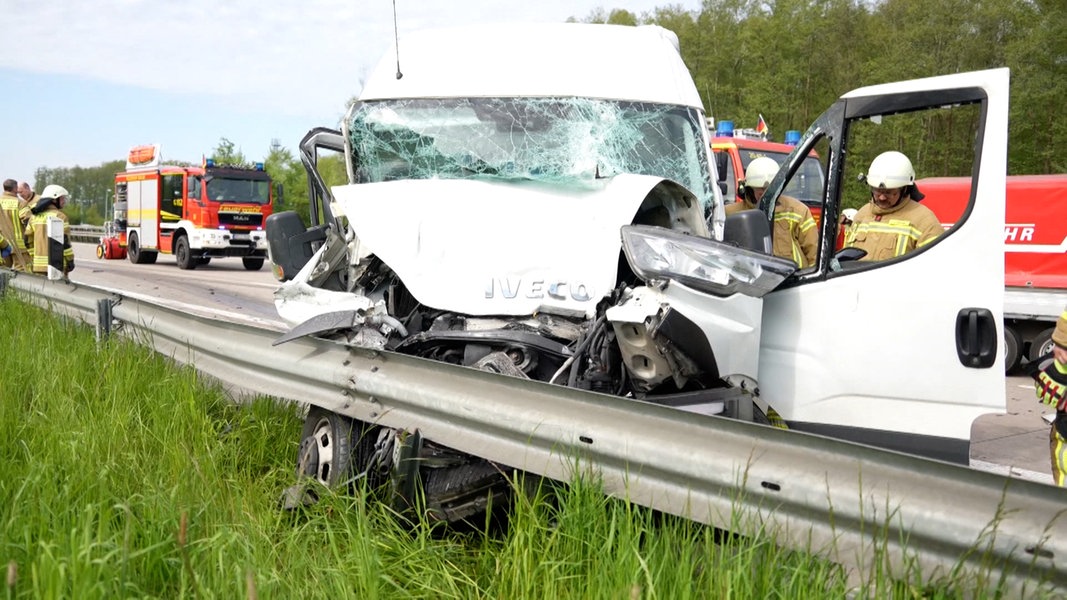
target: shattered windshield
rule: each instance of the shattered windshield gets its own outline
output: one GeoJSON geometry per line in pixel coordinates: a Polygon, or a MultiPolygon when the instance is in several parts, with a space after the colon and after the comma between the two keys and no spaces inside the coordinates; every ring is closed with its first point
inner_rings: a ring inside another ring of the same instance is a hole
{"type": "Polygon", "coordinates": [[[356,183],[378,182],[402,179],[461,178],[522,179],[566,185],[589,185],[596,179],[624,173],[651,175],[668,178],[687,186],[707,207],[712,201],[707,153],[702,142],[699,111],[686,107],[581,98],[448,98],[376,101],[358,104],[348,122],[353,150],[356,183]]]}

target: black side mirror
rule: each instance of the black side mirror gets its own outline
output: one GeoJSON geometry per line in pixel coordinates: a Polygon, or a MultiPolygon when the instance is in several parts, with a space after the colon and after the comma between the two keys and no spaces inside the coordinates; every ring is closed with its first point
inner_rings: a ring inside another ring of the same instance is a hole
{"type": "Polygon", "coordinates": [[[723,242],[743,248],[766,254],[772,254],[772,242],[770,222],[764,213],[758,210],[745,210],[726,216],[723,242]]]}
{"type": "Polygon", "coordinates": [[[316,248],[315,243],[326,240],[326,226],[322,225],[307,229],[296,211],[286,211],[269,215],[265,224],[270,258],[272,263],[279,268],[281,281],[291,280],[307,263],[314,254],[316,248]]]}

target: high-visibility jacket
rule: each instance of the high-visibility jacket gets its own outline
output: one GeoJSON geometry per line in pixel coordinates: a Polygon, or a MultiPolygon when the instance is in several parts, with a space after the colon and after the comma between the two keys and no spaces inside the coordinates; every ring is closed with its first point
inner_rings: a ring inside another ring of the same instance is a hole
{"type": "Polygon", "coordinates": [[[49,217],[55,217],[63,220],[63,272],[67,273],[68,265],[74,263],[74,252],[70,242],[70,229],[67,216],[54,206],[46,210],[32,216],[24,232],[26,240],[30,245],[30,250],[32,254],[32,273],[48,273],[48,262],[49,240],[46,223],[49,217]]]}
{"type": "Polygon", "coordinates": [[[29,271],[30,257],[24,237],[24,229],[31,215],[29,206],[19,197],[4,191],[0,198],[0,232],[13,246],[12,262],[9,264],[17,271],[29,271]]]}
{"type": "Polygon", "coordinates": [[[889,209],[881,209],[871,201],[858,210],[852,223],[846,231],[844,246],[860,248],[868,252],[861,260],[884,260],[901,256],[916,249],[924,247],[933,241],[944,231],[938,219],[931,210],[909,198],[901,200],[897,205],[889,209]]]}
{"type": "MultiPolygon", "coordinates": [[[[1053,359],[1050,365],[1041,371],[1034,382],[1038,400],[1056,409],[1056,416],[1050,431],[1050,446],[1051,464],[1054,483],[1058,486],[1067,487],[1067,413],[1064,409],[1065,390],[1067,390],[1067,365],[1057,360],[1053,359]]],[[[1067,311],[1059,321],[1064,322],[1067,317],[1067,311]]]]}
{"type": "MultiPolygon", "coordinates": [[[[779,196],[775,208],[773,238],[773,255],[793,260],[802,269],[815,264],[818,243],[816,223],[808,207],[798,200],[787,196],[779,196]]],[[[740,202],[730,204],[725,207],[726,216],[740,211],[757,209],[756,205],[746,198],[740,202]]]]}

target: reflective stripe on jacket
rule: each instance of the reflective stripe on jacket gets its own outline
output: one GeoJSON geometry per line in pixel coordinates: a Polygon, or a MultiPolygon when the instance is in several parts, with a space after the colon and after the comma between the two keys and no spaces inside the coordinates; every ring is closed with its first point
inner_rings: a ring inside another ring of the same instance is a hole
{"type": "Polygon", "coordinates": [[[27,249],[27,244],[24,239],[23,234],[23,229],[27,222],[30,215],[29,207],[23,203],[19,197],[11,195],[5,192],[0,198],[0,209],[6,216],[11,226],[13,234],[11,237],[15,247],[23,250],[27,249]]]}
{"type": "Polygon", "coordinates": [[[860,209],[846,232],[845,246],[859,248],[867,251],[867,255],[861,260],[884,260],[901,256],[916,249],[924,247],[933,241],[944,231],[939,221],[931,210],[909,199],[888,211],[880,211],[872,201],[860,209]]]}
{"type": "MultiPolygon", "coordinates": [[[[802,269],[814,264],[817,251],[817,233],[816,224],[809,208],[797,199],[786,196],[780,196],[775,207],[773,239],[773,255],[792,260],[802,269]]],[[[726,216],[745,210],[756,210],[756,206],[745,201],[726,205],[725,210],[726,216]]]]}
{"type": "Polygon", "coordinates": [[[74,261],[74,252],[70,242],[70,230],[66,215],[57,209],[53,208],[32,216],[24,232],[26,240],[30,245],[32,253],[32,273],[48,273],[48,265],[49,238],[47,234],[47,221],[50,216],[63,220],[63,255],[64,265],[63,272],[67,271],[67,265],[74,261]]]}

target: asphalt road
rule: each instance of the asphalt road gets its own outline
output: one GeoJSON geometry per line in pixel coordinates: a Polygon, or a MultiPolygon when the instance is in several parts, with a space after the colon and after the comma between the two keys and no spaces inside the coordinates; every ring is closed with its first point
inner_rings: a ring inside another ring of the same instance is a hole
{"type": "Polygon", "coordinates": [[[201,313],[211,315],[226,315],[284,331],[288,328],[279,320],[273,304],[273,292],[279,284],[273,276],[268,262],[258,271],[247,271],[239,258],[217,258],[192,270],[182,270],[178,268],[172,255],[159,254],[156,263],[136,265],[127,260],[106,260],[97,258],[94,244],[74,243],[76,269],[70,273],[71,281],[135,296],[186,306],[201,313]]]}
{"type": "MultiPolygon", "coordinates": [[[[182,305],[206,314],[247,321],[282,331],[288,330],[276,315],[272,295],[278,284],[271,273],[269,262],[259,271],[246,271],[238,258],[213,259],[210,264],[190,271],[180,270],[171,255],[160,255],[153,265],[135,265],[126,260],[102,260],[95,257],[95,245],[75,242],[76,268],[70,277],[73,282],[182,305]]],[[[1006,414],[981,416],[972,427],[971,463],[974,467],[1023,478],[1051,483],[1051,474],[1048,443],[1049,425],[1041,416],[1050,412],[1036,401],[1031,379],[1018,375],[1005,377],[1006,414]]]]}

